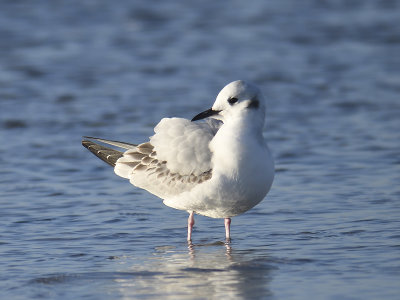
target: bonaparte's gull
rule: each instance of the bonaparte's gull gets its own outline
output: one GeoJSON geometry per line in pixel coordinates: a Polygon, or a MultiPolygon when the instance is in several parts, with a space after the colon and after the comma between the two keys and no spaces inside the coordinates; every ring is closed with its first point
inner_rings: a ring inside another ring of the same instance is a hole
{"type": "Polygon", "coordinates": [[[230,241],[230,218],[245,212],[259,203],[269,191],[274,177],[274,162],[262,134],[265,120],[265,103],[260,90],[255,85],[239,80],[230,83],[221,90],[211,108],[195,116],[191,121],[183,118],[163,118],[154,129],[155,133],[148,141],[139,145],[90,137],[84,137],[82,144],[95,155],[113,167],[117,175],[130,180],[133,185],[142,188],[163,199],[164,204],[176,209],[189,211],[187,240],[191,241],[195,213],[214,218],[225,218],[226,239],[230,241]],[[127,150],[122,152],[97,144],[93,140],[127,150]],[[193,122],[204,118],[205,121],[193,122]]]}

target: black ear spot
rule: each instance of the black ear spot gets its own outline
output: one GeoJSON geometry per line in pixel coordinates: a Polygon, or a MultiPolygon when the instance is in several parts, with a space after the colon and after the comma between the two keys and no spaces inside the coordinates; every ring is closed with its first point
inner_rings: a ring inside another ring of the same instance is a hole
{"type": "Polygon", "coordinates": [[[229,97],[228,102],[231,106],[232,105],[238,101],[238,98],[234,97],[230,98],[229,97]]]}
{"type": "Polygon", "coordinates": [[[247,107],[248,108],[252,108],[257,109],[259,106],[259,101],[257,100],[251,100],[247,107]]]}

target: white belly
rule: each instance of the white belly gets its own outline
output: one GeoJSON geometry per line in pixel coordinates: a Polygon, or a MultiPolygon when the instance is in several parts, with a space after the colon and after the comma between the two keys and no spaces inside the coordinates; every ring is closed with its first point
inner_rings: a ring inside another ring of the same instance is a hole
{"type": "Polygon", "coordinates": [[[264,160],[260,161],[251,166],[247,164],[246,166],[237,170],[237,173],[228,174],[222,173],[217,170],[213,171],[213,176],[210,180],[200,184],[191,190],[171,198],[165,199],[164,204],[173,208],[190,211],[213,218],[224,218],[236,216],[245,212],[261,202],[269,190],[272,184],[274,176],[274,164],[268,150],[264,160]]]}

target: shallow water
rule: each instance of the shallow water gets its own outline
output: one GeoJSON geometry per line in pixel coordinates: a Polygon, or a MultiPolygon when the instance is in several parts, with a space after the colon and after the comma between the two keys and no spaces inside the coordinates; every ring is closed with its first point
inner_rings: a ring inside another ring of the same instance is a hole
{"type": "Polygon", "coordinates": [[[131,298],[196,299],[225,297],[235,299],[397,299],[400,291],[400,237],[399,233],[400,201],[400,34],[399,1],[254,1],[251,5],[235,0],[228,6],[219,2],[161,2],[151,5],[147,2],[71,1],[1,1],[0,6],[0,286],[0,299],[112,299],[131,298]],[[189,248],[185,240],[187,213],[166,208],[159,199],[130,185],[80,145],[81,135],[88,135],[134,142],[145,141],[161,118],[167,116],[192,117],[212,104],[217,93],[226,83],[240,78],[253,81],[261,87],[268,100],[266,137],[275,157],[277,173],[271,192],[256,208],[232,220],[232,244],[223,243],[224,230],[222,221],[197,216],[193,244],[189,248]]]}

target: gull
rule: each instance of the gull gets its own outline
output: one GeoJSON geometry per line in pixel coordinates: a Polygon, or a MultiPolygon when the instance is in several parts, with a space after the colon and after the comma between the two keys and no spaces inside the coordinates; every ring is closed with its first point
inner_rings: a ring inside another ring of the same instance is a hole
{"type": "Polygon", "coordinates": [[[241,80],[237,80],[226,85],[219,93],[212,108],[198,114],[191,120],[180,118],[163,118],[154,129],[155,134],[146,142],[139,144],[134,144],[85,136],[81,144],[99,158],[113,167],[116,175],[128,179],[133,185],[146,190],[162,199],[164,204],[175,209],[184,210],[189,213],[187,239],[191,243],[194,223],[194,213],[213,218],[224,218],[226,240],[229,242],[231,237],[230,232],[231,218],[247,211],[262,201],[270,189],[274,178],[274,161],[262,133],[265,122],[265,102],[261,91],[254,84],[241,80]],[[107,144],[125,150],[119,151],[101,144],[107,144]]]}

